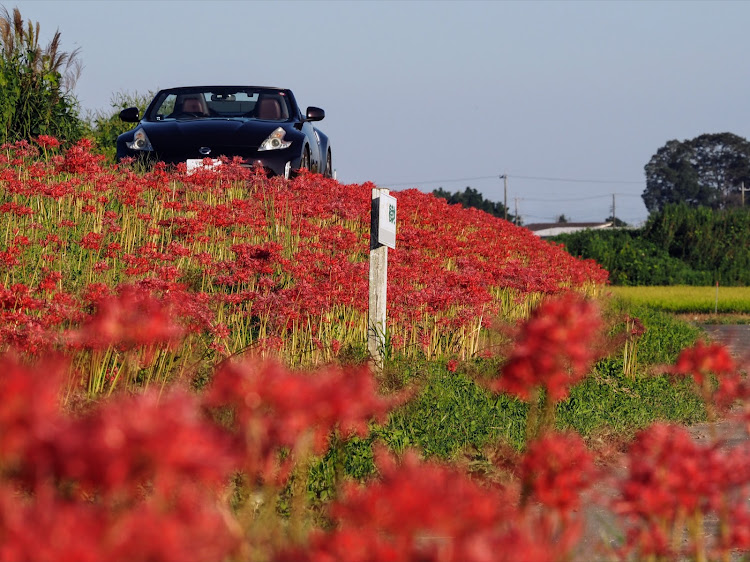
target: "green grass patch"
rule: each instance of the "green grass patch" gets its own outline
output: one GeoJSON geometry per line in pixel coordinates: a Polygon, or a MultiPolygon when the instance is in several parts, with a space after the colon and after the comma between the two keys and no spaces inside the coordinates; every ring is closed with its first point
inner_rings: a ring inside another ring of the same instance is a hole
{"type": "Polygon", "coordinates": [[[570,398],[557,406],[557,424],[560,429],[572,429],[584,436],[588,436],[598,433],[605,433],[629,437],[637,430],[646,427],[656,421],[666,421],[683,424],[692,424],[706,419],[706,413],[702,402],[688,381],[675,382],[665,375],[644,375],[631,379],[623,376],[621,360],[606,360],[598,363],[594,374],[572,389],[570,398]]]}
{"type": "Polygon", "coordinates": [[[415,447],[423,451],[425,455],[450,459],[466,449],[480,449],[501,439],[519,449],[523,445],[528,406],[516,398],[506,395],[497,395],[483,388],[465,375],[444,370],[431,375],[426,386],[418,397],[391,416],[390,423],[381,431],[381,437],[393,450],[400,451],[408,447],[415,447]]]}
{"type": "Polygon", "coordinates": [[[616,317],[623,317],[627,315],[638,318],[643,324],[646,332],[639,338],[637,345],[637,352],[639,371],[645,371],[652,365],[673,364],[681,350],[693,344],[703,333],[701,329],[670,313],[655,309],[645,304],[634,304],[629,299],[617,298],[609,302],[609,313],[616,317]]]}
{"type": "MultiPolygon", "coordinates": [[[[394,358],[388,361],[381,384],[389,391],[415,385],[419,389],[412,400],[391,414],[387,424],[375,427],[368,438],[340,442],[310,468],[307,497],[314,503],[328,501],[336,488],[335,483],[342,477],[364,479],[374,474],[373,445],[378,442],[399,453],[411,448],[419,450],[426,456],[452,461],[460,458],[487,461],[486,454],[498,445],[519,451],[524,448],[529,405],[510,395],[492,393],[482,385],[482,379],[497,376],[503,358],[479,359],[460,363],[457,372],[449,372],[445,361],[419,361],[394,358]]],[[[627,314],[639,318],[647,329],[638,341],[638,367],[634,376],[629,377],[623,374],[623,358],[616,352],[596,364],[588,377],[572,389],[570,397],[557,405],[556,422],[558,429],[575,431],[586,437],[610,436],[618,441],[629,441],[637,431],[656,421],[690,424],[707,419],[704,405],[688,382],[671,380],[669,376],[661,374],[655,366],[673,364],[681,350],[693,344],[702,333],[700,329],[667,313],[621,299],[614,299],[609,302],[607,315],[611,318],[620,318],[627,314]]]]}

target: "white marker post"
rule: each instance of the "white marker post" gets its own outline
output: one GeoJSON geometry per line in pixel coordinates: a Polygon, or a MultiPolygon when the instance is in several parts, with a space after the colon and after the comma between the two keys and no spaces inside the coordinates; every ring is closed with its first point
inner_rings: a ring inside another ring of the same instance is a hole
{"type": "Polygon", "coordinates": [[[396,199],[389,195],[389,190],[384,188],[374,188],[372,192],[369,290],[368,347],[369,354],[375,370],[378,374],[382,371],[385,345],[387,301],[387,268],[388,248],[395,248],[396,230],[396,212],[397,206],[396,199]]]}

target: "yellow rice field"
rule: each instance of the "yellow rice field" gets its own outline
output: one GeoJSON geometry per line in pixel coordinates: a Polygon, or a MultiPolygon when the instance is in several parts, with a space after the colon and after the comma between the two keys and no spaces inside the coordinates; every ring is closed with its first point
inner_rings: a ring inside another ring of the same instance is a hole
{"type": "Polygon", "coordinates": [[[675,313],[728,314],[750,314],[750,287],[684,286],[641,286],[637,287],[623,286],[612,286],[607,289],[615,296],[623,298],[637,304],[644,304],[662,310],[675,313]]]}

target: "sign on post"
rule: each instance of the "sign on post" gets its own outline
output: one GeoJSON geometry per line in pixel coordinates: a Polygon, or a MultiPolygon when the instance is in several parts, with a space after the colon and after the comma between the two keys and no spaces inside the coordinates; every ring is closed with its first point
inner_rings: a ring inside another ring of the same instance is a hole
{"type": "Polygon", "coordinates": [[[397,202],[395,198],[387,194],[382,193],[379,195],[378,216],[378,242],[390,248],[395,248],[396,236],[396,224],[397,202]]]}
{"type": "Polygon", "coordinates": [[[384,349],[385,345],[387,300],[387,266],[388,248],[395,248],[396,232],[396,199],[389,195],[389,190],[382,188],[373,188],[372,193],[370,250],[368,335],[368,349],[375,372],[382,371],[384,349]]]}

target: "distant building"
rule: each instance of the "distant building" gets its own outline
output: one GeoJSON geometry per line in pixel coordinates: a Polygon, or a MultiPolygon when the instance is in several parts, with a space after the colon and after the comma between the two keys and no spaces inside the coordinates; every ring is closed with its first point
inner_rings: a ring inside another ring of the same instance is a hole
{"type": "Polygon", "coordinates": [[[555,236],[559,234],[571,233],[589,229],[600,229],[612,227],[612,222],[567,222],[563,223],[536,223],[523,226],[530,230],[535,234],[541,237],[548,237],[555,236]]]}

